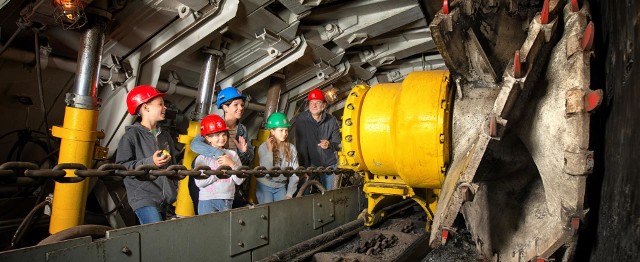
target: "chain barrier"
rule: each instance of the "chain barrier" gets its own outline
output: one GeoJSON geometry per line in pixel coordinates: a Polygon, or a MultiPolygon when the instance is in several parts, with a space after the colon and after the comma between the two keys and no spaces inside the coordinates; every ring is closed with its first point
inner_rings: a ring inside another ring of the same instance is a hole
{"type": "Polygon", "coordinates": [[[221,166],[213,171],[209,166],[197,166],[192,170],[188,170],[184,165],[172,165],[162,169],[154,165],[143,165],[139,166],[134,169],[128,169],[123,165],[110,163],[104,164],[96,169],[89,169],[81,163],[62,163],[57,165],[51,169],[40,169],[36,164],[29,162],[7,162],[0,165],[0,184],[11,184],[17,178],[25,177],[34,180],[46,178],[51,178],[60,183],[75,183],[83,181],[86,177],[96,177],[108,181],[122,180],[123,178],[130,177],[143,181],[152,181],[161,176],[174,180],[180,180],[186,177],[191,176],[197,179],[206,179],[211,176],[215,176],[221,179],[229,178],[230,176],[235,175],[240,178],[248,178],[253,177],[260,178],[265,176],[276,177],[282,175],[286,177],[290,177],[295,174],[299,175],[304,174],[310,175],[326,173],[345,174],[353,174],[354,170],[326,167],[299,167],[295,169],[288,167],[282,169],[278,167],[274,167],[270,169],[260,166],[253,168],[246,166],[242,166],[235,170],[228,166],[221,166]],[[73,170],[73,175],[67,176],[67,170],[73,170]]]}

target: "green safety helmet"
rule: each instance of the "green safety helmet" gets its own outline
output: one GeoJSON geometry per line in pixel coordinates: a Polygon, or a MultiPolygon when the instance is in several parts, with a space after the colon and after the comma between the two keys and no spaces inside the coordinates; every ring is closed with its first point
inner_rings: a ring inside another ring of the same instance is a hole
{"type": "Polygon", "coordinates": [[[290,127],[289,121],[288,120],[286,116],[282,113],[278,112],[273,112],[267,119],[265,127],[268,129],[281,128],[286,128],[290,127]]]}

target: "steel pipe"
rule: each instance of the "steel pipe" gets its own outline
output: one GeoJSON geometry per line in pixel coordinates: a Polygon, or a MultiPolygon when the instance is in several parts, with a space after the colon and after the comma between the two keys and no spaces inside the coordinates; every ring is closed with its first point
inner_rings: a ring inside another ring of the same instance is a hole
{"type": "MultiPolygon", "coordinates": [[[[74,60],[64,58],[56,56],[50,55],[43,61],[43,69],[48,68],[56,69],[75,74],[78,63],[74,60]]],[[[15,48],[8,48],[0,57],[1,58],[25,64],[35,64],[35,56],[34,52],[27,51],[15,48]]],[[[109,68],[105,66],[100,66],[99,73],[100,77],[105,79],[110,78],[114,82],[123,82],[127,79],[123,72],[113,71],[109,68]]]]}
{"type": "Polygon", "coordinates": [[[101,62],[103,45],[105,37],[106,22],[105,22],[98,18],[98,22],[92,27],[85,32],[81,40],[81,48],[78,53],[77,76],[74,87],[70,92],[78,96],[90,96],[94,98],[97,97],[96,90],[99,77],[99,70],[101,62]]]}
{"type": "Polygon", "coordinates": [[[216,80],[218,65],[220,60],[220,56],[212,53],[206,53],[205,62],[202,67],[200,78],[200,85],[198,89],[198,93],[195,112],[193,120],[199,120],[203,118],[210,113],[211,106],[215,96],[214,92],[216,80]]]}
{"type": "Polygon", "coordinates": [[[266,107],[265,105],[264,115],[265,119],[273,113],[277,111],[279,103],[280,94],[283,87],[285,85],[284,74],[279,73],[273,75],[270,80],[270,85],[267,94],[266,107]]]}

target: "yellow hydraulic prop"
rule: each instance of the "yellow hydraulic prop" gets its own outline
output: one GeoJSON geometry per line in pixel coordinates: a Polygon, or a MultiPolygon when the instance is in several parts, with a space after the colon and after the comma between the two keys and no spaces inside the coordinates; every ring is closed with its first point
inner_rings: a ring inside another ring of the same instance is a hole
{"type": "MultiPolygon", "coordinates": [[[[189,181],[188,177],[187,177],[179,181],[178,190],[178,194],[176,204],[176,215],[180,217],[187,217],[194,216],[195,212],[192,199],[189,193],[188,181],[189,181]]],[[[185,145],[184,151],[185,150],[183,161],[183,165],[189,170],[191,170],[193,162],[198,155],[190,149],[191,142],[197,135],[200,131],[200,123],[196,121],[190,121],[188,129],[186,135],[179,135],[178,141],[185,145]]]]}
{"type": "MultiPolygon", "coordinates": [[[[91,167],[95,145],[98,134],[97,130],[98,110],[92,110],[76,108],[67,106],[65,110],[64,122],[62,127],[53,126],[52,131],[52,135],[61,139],[59,158],[58,163],[79,163],[84,165],[89,168],[91,167]]],[[[77,183],[56,183],[55,186],[49,232],[53,234],[66,229],[79,225],[84,224],[84,217],[89,181],[86,179],[77,183]]],[[[73,170],[66,170],[66,177],[76,177],[73,170]]]]}
{"type": "MultiPolygon", "coordinates": [[[[252,145],[255,145],[253,166],[259,166],[260,164],[258,153],[259,146],[263,143],[266,142],[270,135],[270,131],[266,129],[259,129],[257,136],[257,139],[252,140],[252,145]]],[[[255,177],[251,177],[249,183],[249,190],[248,194],[249,202],[254,204],[258,203],[256,195],[256,181],[255,177]]]]}
{"type": "Polygon", "coordinates": [[[451,135],[450,126],[450,106],[449,71],[427,71],[410,73],[402,83],[379,84],[372,87],[361,85],[354,87],[347,99],[343,117],[342,136],[342,146],[340,168],[350,168],[365,175],[364,191],[368,199],[367,225],[374,225],[385,214],[377,211],[400,198],[412,198],[425,210],[429,219],[433,220],[433,214],[449,160],[451,135]]]}

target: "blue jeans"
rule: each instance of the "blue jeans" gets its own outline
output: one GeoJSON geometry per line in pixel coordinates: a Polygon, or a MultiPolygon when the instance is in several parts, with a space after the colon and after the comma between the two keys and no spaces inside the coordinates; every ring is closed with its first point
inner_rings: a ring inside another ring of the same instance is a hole
{"type": "Polygon", "coordinates": [[[158,222],[163,221],[163,216],[164,216],[158,208],[154,206],[146,206],[139,208],[134,211],[140,222],[140,224],[146,224],[158,222]]]}
{"type": "Polygon", "coordinates": [[[225,211],[231,209],[233,201],[232,199],[213,199],[209,200],[199,200],[198,205],[198,215],[207,214],[216,212],[225,211]]]}
{"type": "Polygon", "coordinates": [[[259,204],[268,203],[278,201],[285,199],[286,195],[286,187],[274,188],[266,185],[260,182],[256,182],[256,196],[258,200],[259,204]]]}
{"type": "Polygon", "coordinates": [[[320,181],[324,188],[328,191],[333,189],[333,185],[335,177],[335,174],[331,173],[325,173],[321,175],[320,176],[320,181]]]}

